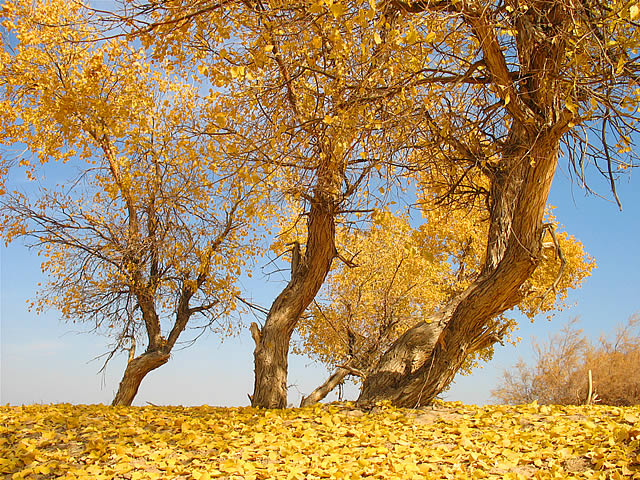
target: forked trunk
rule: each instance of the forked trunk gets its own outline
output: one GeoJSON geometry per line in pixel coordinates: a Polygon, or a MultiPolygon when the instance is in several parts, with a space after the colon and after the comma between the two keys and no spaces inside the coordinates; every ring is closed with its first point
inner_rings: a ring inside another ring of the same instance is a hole
{"type": "MultiPolygon", "coordinates": [[[[256,324],[252,329],[253,338],[256,343],[254,354],[255,375],[254,394],[250,396],[252,406],[264,408],[285,408],[287,404],[287,387],[288,353],[291,336],[300,317],[316,295],[330,269],[332,261],[336,254],[335,245],[335,232],[334,209],[329,201],[315,203],[311,208],[309,216],[307,248],[303,257],[298,259],[300,253],[294,250],[290,282],[275,300],[268,314],[264,325],[260,331],[256,324]]],[[[300,247],[296,244],[295,249],[300,247]]]]}
{"type": "Polygon", "coordinates": [[[170,354],[160,350],[158,351],[149,351],[133,359],[127,366],[123,377],[119,385],[118,391],[112,403],[113,406],[122,405],[127,406],[131,405],[138,391],[140,385],[142,381],[148,373],[168,362],[170,354]]]}
{"type": "Polygon", "coordinates": [[[509,131],[500,145],[501,158],[497,165],[486,170],[491,179],[489,229],[485,263],[477,280],[430,319],[431,323],[422,322],[405,333],[393,344],[364,382],[358,404],[365,407],[381,400],[388,400],[399,406],[414,407],[430,403],[450,382],[469,354],[492,345],[505,334],[505,328],[495,318],[517,304],[523,295],[521,288],[534,271],[540,259],[543,228],[542,223],[546,202],[558,159],[560,139],[569,129],[574,120],[573,115],[563,104],[559,72],[565,57],[566,38],[562,34],[571,22],[571,16],[562,2],[542,2],[539,7],[545,12],[533,9],[521,15],[515,37],[520,69],[518,79],[527,78],[526,82],[516,81],[506,58],[492,17],[471,3],[459,3],[463,19],[479,42],[487,75],[501,97],[509,131]]]}
{"type": "Polygon", "coordinates": [[[496,316],[517,304],[521,297],[520,289],[533,272],[537,264],[541,248],[543,215],[547,197],[557,162],[558,138],[551,132],[534,146],[517,152],[513,158],[505,159],[512,167],[496,177],[492,186],[492,204],[486,264],[477,281],[429,319],[429,323],[423,321],[409,330],[397,340],[383,356],[374,370],[366,379],[357,403],[361,406],[369,406],[381,400],[388,400],[398,406],[414,408],[429,403],[448,385],[469,354],[496,342],[505,332],[495,320],[496,316]]]}
{"type": "Polygon", "coordinates": [[[195,287],[192,285],[184,287],[179,298],[175,321],[167,339],[162,338],[160,321],[156,311],[152,296],[143,291],[138,297],[146,327],[149,345],[143,354],[135,358],[135,337],[130,338],[132,343],[129,352],[129,360],[112,405],[131,405],[142,381],[148,373],[168,362],[172,350],[179,337],[186,327],[193,312],[189,307],[189,303],[196,290],[200,288],[205,279],[201,274],[195,287]]]}

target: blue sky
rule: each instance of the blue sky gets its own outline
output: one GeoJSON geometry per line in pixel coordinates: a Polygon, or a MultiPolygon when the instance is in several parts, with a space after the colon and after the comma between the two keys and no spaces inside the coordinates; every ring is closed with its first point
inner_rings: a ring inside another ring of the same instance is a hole
{"type": "MultiPolygon", "coordinates": [[[[491,402],[490,391],[495,388],[504,369],[513,365],[521,357],[528,361],[532,355],[532,336],[542,340],[558,330],[570,319],[577,316],[586,334],[595,339],[640,310],[640,252],[638,246],[640,235],[640,186],[637,175],[623,178],[617,186],[623,205],[622,213],[612,201],[590,195],[571,183],[564,169],[559,168],[548,203],[556,206],[555,215],[567,230],[583,242],[587,250],[596,260],[598,267],[580,290],[571,292],[570,300],[575,306],[557,314],[551,321],[541,318],[532,323],[524,319],[517,334],[524,339],[519,346],[497,346],[494,359],[467,377],[459,377],[444,399],[480,404],[491,402]]],[[[105,374],[97,374],[103,363],[93,358],[106,351],[106,338],[80,332],[80,327],[60,323],[54,310],[41,315],[28,311],[26,302],[34,293],[36,283],[43,280],[36,254],[18,242],[0,249],[0,316],[0,402],[14,404],[49,403],[111,403],[126,362],[124,354],[112,361],[105,374]]],[[[222,342],[213,334],[204,335],[194,346],[174,353],[170,362],[147,376],[142,385],[135,404],[246,405],[253,386],[253,343],[247,330],[240,335],[222,342]]],[[[304,357],[291,356],[289,402],[298,404],[301,394],[307,394],[324,379],[329,372],[304,357]]],[[[257,280],[250,285],[254,300],[268,306],[277,293],[277,285],[257,280]]],[[[610,196],[605,182],[592,177],[593,185],[603,196],[610,196]]],[[[345,389],[347,399],[354,399],[358,390],[353,387],[345,389]]]]}

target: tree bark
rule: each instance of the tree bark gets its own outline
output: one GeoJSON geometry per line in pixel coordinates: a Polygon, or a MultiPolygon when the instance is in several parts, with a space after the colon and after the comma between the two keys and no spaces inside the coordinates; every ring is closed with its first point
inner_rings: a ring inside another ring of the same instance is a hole
{"type": "Polygon", "coordinates": [[[560,3],[550,2],[543,5],[548,10],[545,15],[529,11],[517,34],[521,78],[529,77],[528,82],[514,82],[500,45],[491,14],[471,3],[451,5],[459,11],[481,46],[487,73],[501,98],[506,116],[510,121],[510,128],[502,146],[500,163],[491,171],[490,216],[485,264],[477,280],[465,291],[429,319],[430,323],[421,322],[401,336],[384,355],[365,381],[357,403],[361,406],[369,406],[381,400],[389,400],[398,406],[415,407],[429,403],[447,386],[470,353],[494,343],[506,332],[494,318],[518,303],[522,294],[520,289],[536,268],[541,254],[544,209],[557,164],[561,136],[568,131],[573,116],[562,104],[558,73],[564,56],[565,40],[561,34],[570,18],[560,3]]]}
{"type": "Polygon", "coordinates": [[[130,406],[137,394],[140,384],[148,373],[168,362],[172,349],[191,318],[193,311],[189,307],[189,303],[194,293],[204,282],[204,278],[199,278],[196,286],[183,287],[179,300],[174,324],[166,340],[162,338],[160,322],[153,301],[148,301],[142,311],[146,323],[149,346],[143,354],[134,358],[135,352],[135,338],[132,336],[132,347],[129,352],[129,360],[112,405],[123,405],[130,406]]]}
{"type": "Polygon", "coordinates": [[[361,406],[369,406],[381,400],[389,400],[398,406],[415,407],[429,403],[449,384],[469,353],[493,342],[500,336],[493,321],[496,316],[517,304],[520,298],[520,288],[533,272],[540,257],[544,208],[556,166],[559,143],[554,134],[529,149],[532,161],[511,161],[514,167],[494,181],[492,194],[493,202],[486,264],[479,279],[426,322],[421,322],[401,336],[383,356],[373,372],[366,379],[357,403],[361,406]]]}
{"type": "Polygon", "coordinates": [[[118,391],[112,403],[113,406],[121,405],[130,406],[138,391],[140,385],[145,376],[153,370],[167,363],[170,357],[169,353],[162,350],[156,350],[154,351],[148,351],[129,362],[127,366],[123,377],[119,385],[118,391]]]}
{"type": "Polygon", "coordinates": [[[291,280],[275,300],[267,316],[265,324],[259,332],[252,332],[256,345],[254,353],[255,375],[254,393],[251,397],[252,406],[264,408],[285,408],[287,404],[287,384],[288,356],[290,339],[300,317],[316,295],[330,269],[332,261],[336,254],[335,243],[335,200],[317,195],[321,198],[311,205],[308,226],[308,241],[305,253],[291,273],[291,280]]]}

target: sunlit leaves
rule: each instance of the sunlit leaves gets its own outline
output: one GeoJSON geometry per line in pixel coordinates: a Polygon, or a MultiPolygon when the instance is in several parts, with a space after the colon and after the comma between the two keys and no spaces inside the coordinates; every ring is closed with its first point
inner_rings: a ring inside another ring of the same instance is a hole
{"type": "MultiPolygon", "coordinates": [[[[481,211],[470,207],[466,210],[450,210],[436,205],[427,192],[422,191],[422,223],[412,227],[409,216],[376,210],[370,230],[338,232],[338,243],[352,258],[353,265],[336,262],[325,287],[310,310],[310,315],[300,320],[300,332],[303,338],[301,351],[317,358],[332,368],[354,357],[358,370],[365,372],[375,364],[381,355],[404,331],[433,314],[453,296],[467,288],[480,272],[486,249],[487,221],[483,220],[481,211]]],[[[569,289],[578,288],[594,267],[594,262],[585,252],[582,244],[564,231],[556,234],[560,248],[558,252],[548,233],[545,239],[544,257],[531,279],[525,295],[516,307],[531,319],[541,313],[551,314],[563,308],[569,289]],[[561,257],[567,261],[561,270],[561,257]]],[[[493,348],[473,353],[474,359],[488,360],[492,357],[493,348]]],[[[515,323],[502,317],[499,323],[511,324],[510,331],[515,323]]],[[[472,363],[467,361],[462,371],[470,372],[472,363]]],[[[555,224],[555,218],[548,214],[547,221],[555,224]]]]}
{"type": "MultiPolygon", "coordinates": [[[[265,194],[259,185],[261,178],[240,159],[228,156],[234,146],[224,144],[224,130],[235,114],[212,92],[202,99],[205,85],[217,72],[199,69],[210,78],[198,79],[183,71],[180,76],[166,71],[167,64],[155,61],[151,52],[120,37],[101,41],[90,14],[80,3],[53,1],[37,5],[17,0],[4,2],[11,45],[4,45],[0,75],[5,109],[0,113],[3,159],[17,156],[17,171],[39,179],[39,186],[28,186],[28,192],[15,191],[3,199],[2,235],[6,240],[25,235],[43,257],[42,269],[50,278],[35,306],[39,310],[55,306],[66,320],[93,323],[91,327],[115,337],[116,348],[122,346],[123,339],[141,335],[144,328],[155,348],[164,348],[160,335],[168,337],[174,323],[160,324],[167,319],[197,313],[206,316],[205,325],[215,325],[226,335],[233,322],[223,322],[236,307],[235,280],[257,245],[252,223],[265,194]],[[58,160],[66,162],[55,169],[47,164],[58,160]]],[[[268,205],[259,210],[268,216],[268,205]]]]}
{"type": "Polygon", "coordinates": [[[369,414],[347,405],[333,405],[295,410],[257,410],[248,408],[178,407],[115,408],[100,406],[56,405],[0,408],[0,472],[10,478],[125,478],[129,479],[190,478],[196,479],[219,478],[265,479],[276,478],[466,478],[574,478],[578,479],[635,478],[640,475],[640,412],[638,408],[562,407],[536,405],[471,407],[456,403],[436,403],[435,407],[418,410],[397,410],[383,405],[369,414]]]}
{"type": "Polygon", "coordinates": [[[377,211],[374,215],[372,227],[368,231],[338,232],[338,244],[353,256],[354,267],[337,262],[328,280],[327,286],[310,312],[311,316],[301,320],[300,330],[304,338],[304,351],[331,365],[340,364],[349,354],[368,359],[360,368],[371,366],[380,354],[405,330],[432,312],[434,308],[447,298],[455,281],[454,274],[448,262],[448,255],[454,250],[453,245],[444,246],[446,234],[438,235],[436,226],[429,225],[429,231],[411,228],[408,216],[395,215],[388,211],[377,211]]]}

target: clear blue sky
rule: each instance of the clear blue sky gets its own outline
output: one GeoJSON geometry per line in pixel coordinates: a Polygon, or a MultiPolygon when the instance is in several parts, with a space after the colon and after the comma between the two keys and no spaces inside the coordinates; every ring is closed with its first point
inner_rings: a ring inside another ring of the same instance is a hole
{"type": "MultiPolygon", "coordinates": [[[[640,184],[637,175],[622,179],[618,187],[624,210],[619,212],[615,203],[592,196],[585,197],[585,192],[569,182],[565,169],[561,168],[556,175],[549,202],[557,207],[555,214],[566,229],[584,243],[588,252],[596,259],[598,267],[580,290],[571,293],[570,300],[575,306],[556,315],[551,322],[542,318],[533,323],[522,321],[518,335],[524,338],[519,346],[497,347],[494,359],[469,377],[460,377],[444,398],[479,404],[491,402],[490,390],[495,387],[504,368],[510,367],[520,358],[531,359],[531,336],[543,339],[557,331],[572,317],[581,317],[580,325],[590,337],[596,338],[640,310],[640,184]]],[[[126,361],[123,354],[111,363],[105,375],[97,375],[102,363],[92,359],[105,351],[107,342],[103,337],[80,333],[79,327],[62,324],[54,311],[39,316],[27,311],[26,300],[33,296],[36,283],[43,280],[36,253],[17,243],[0,249],[1,261],[0,402],[14,404],[49,403],[111,403],[126,361]]],[[[212,334],[206,335],[188,349],[174,352],[169,363],[147,376],[136,399],[136,404],[229,405],[247,405],[253,384],[253,343],[247,330],[240,335],[222,343],[212,334]]],[[[290,359],[289,402],[298,404],[301,394],[307,394],[327,376],[326,370],[305,358],[295,356],[290,359]]],[[[277,293],[276,286],[255,281],[252,288],[255,301],[268,306],[277,293]]],[[[608,195],[607,184],[594,178],[593,185],[602,195],[608,195]]],[[[347,388],[347,399],[355,398],[356,388],[347,388]]]]}

